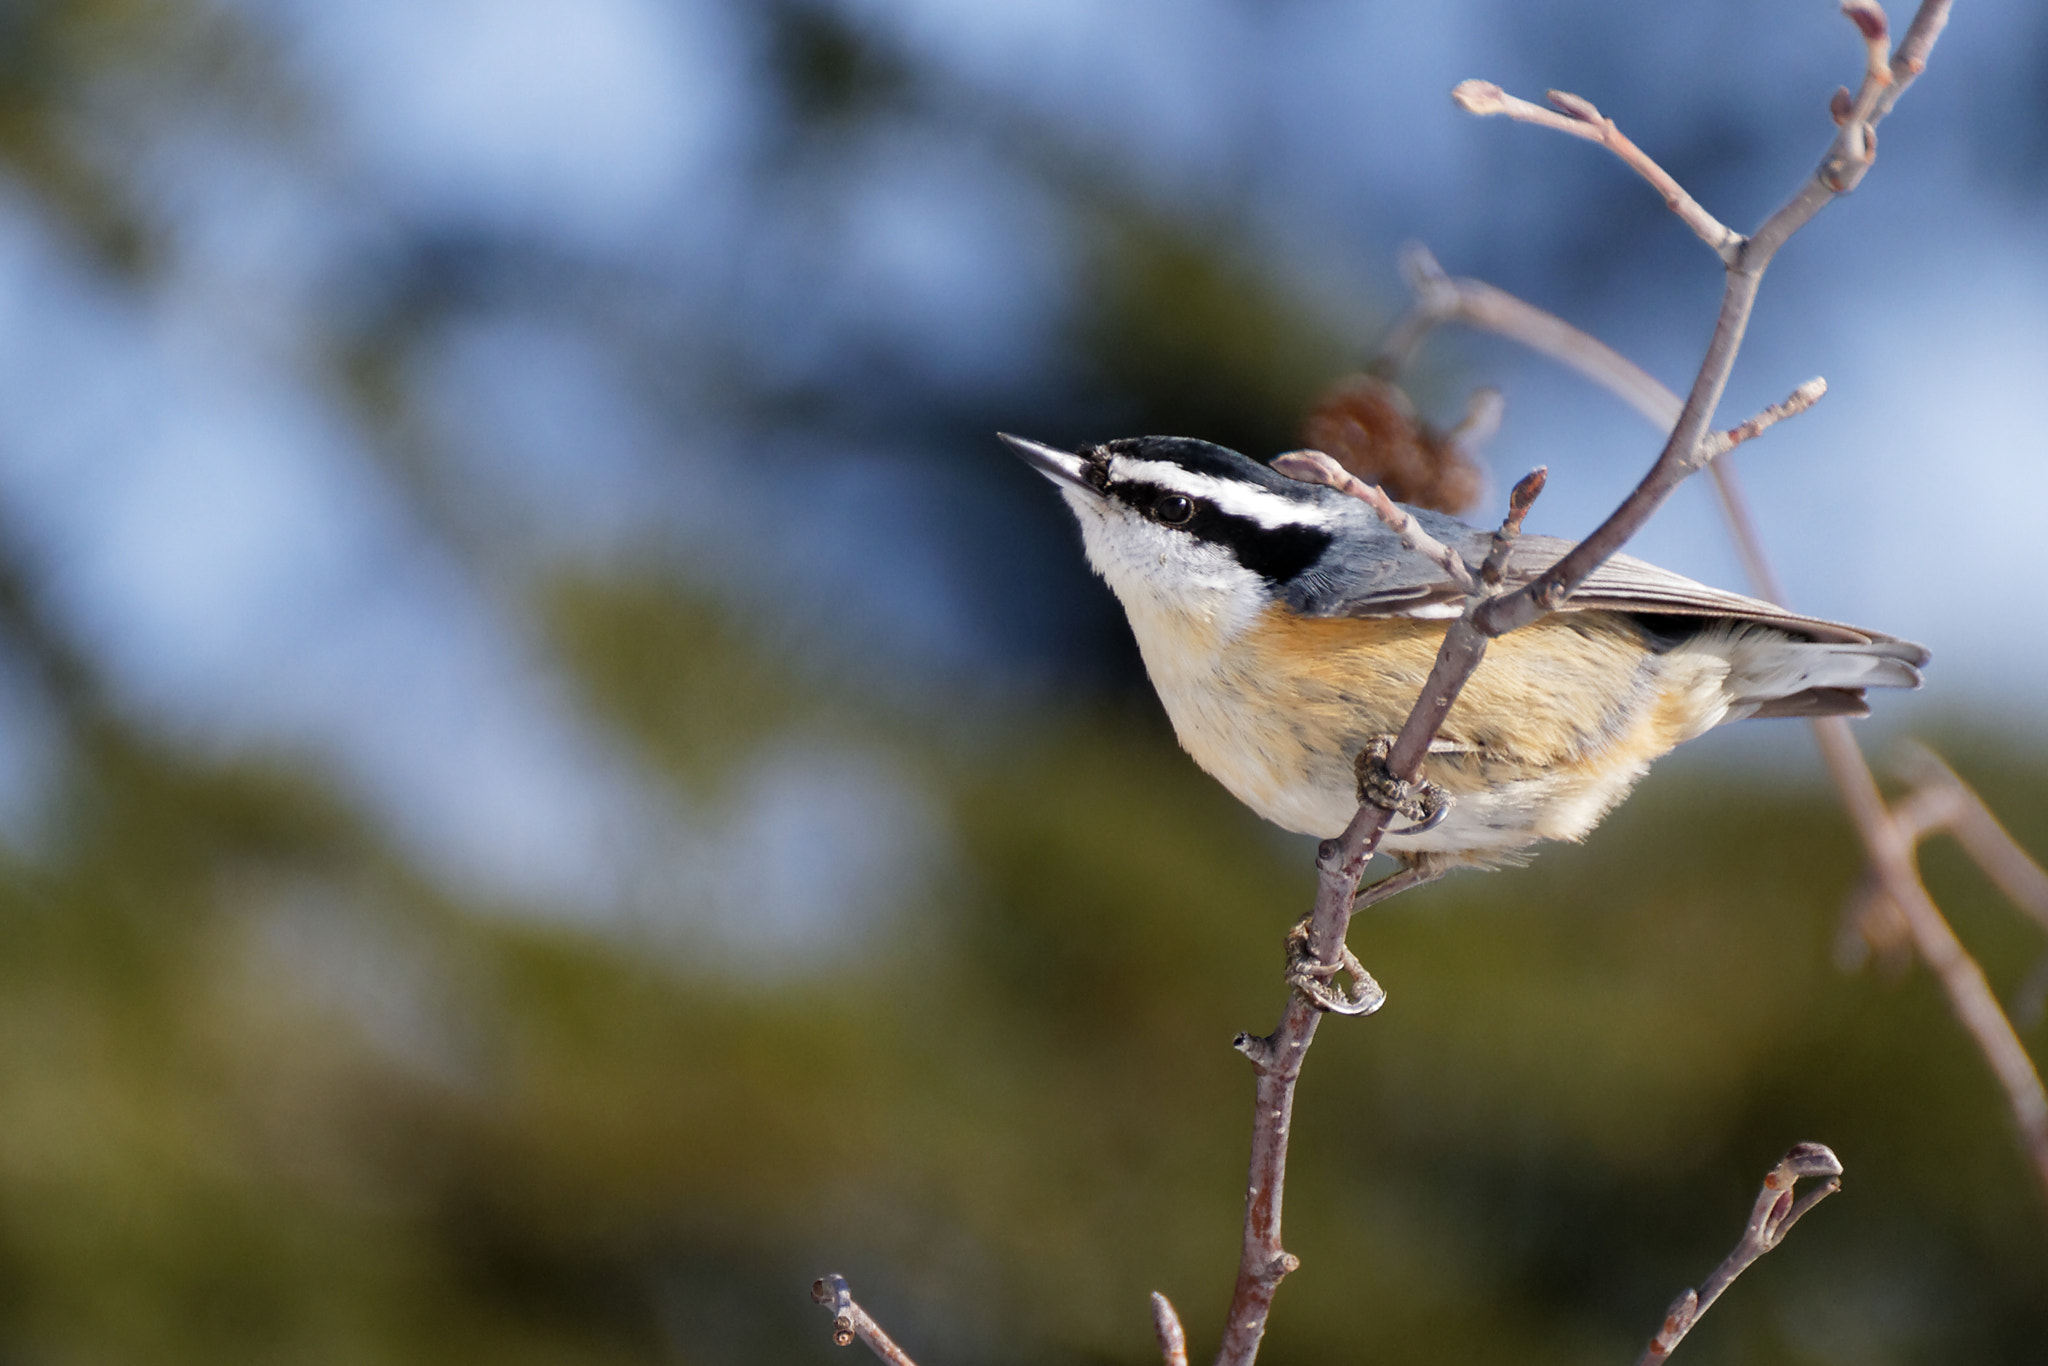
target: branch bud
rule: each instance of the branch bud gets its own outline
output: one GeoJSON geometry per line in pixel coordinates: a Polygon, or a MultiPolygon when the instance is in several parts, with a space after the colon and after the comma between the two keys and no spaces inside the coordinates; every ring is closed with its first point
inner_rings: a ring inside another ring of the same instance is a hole
{"type": "Polygon", "coordinates": [[[1576,120],[1595,125],[1605,124],[1605,120],[1598,109],[1590,101],[1569,92],[1550,90],[1545,93],[1550,104],[1559,111],[1576,120]]]}
{"type": "Polygon", "coordinates": [[[1846,122],[1853,111],[1854,103],[1852,93],[1845,87],[1838,87],[1829,101],[1829,110],[1834,123],[1839,126],[1846,122]]]}
{"type": "Polygon", "coordinates": [[[1841,10],[1858,28],[1867,42],[1874,43],[1886,41],[1888,36],[1888,20],[1884,10],[1876,0],[1843,0],[1841,10]]]}
{"type": "Polygon", "coordinates": [[[1296,481],[1318,484],[1342,491],[1351,479],[1348,473],[1332,458],[1320,451],[1312,450],[1298,450],[1273,457],[1269,463],[1274,470],[1296,481]]]}
{"type": "Polygon", "coordinates": [[[1825,1145],[1812,1142],[1802,1142],[1793,1146],[1785,1155],[1780,1164],[1782,1169],[1795,1178],[1821,1176],[1840,1177],[1844,1169],[1838,1157],[1825,1145]]]}
{"type": "Polygon", "coordinates": [[[1509,501],[1509,519],[1518,531],[1520,524],[1544,488],[1547,481],[1547,466],[1538,466],[1516,483],[1511,490],[1509,501]]]}
{"type": "Polygon", "coordinates": [[[1498,84],[1484,80],[1472,79],[1460,83],[1451,93],[1454,101],[1467,112],[1477,115],[1488,115],[1503,112],[1507,106],[1506,94],[1498,84]]]}

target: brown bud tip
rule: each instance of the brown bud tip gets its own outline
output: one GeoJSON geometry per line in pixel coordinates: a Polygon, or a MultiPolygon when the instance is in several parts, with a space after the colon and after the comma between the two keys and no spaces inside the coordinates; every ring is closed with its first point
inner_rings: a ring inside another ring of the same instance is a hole
{"type": "Polygon", "coordinates": [[[1539,466],[1526,475],[1512,487],[1509,503],[1518,520],[1524,516],[1545,488],[1547,481],[1547,467],[1539,466]]]}
{"type": "Polygon", "coordinates": [[[1507,105],[1504,91],[1496,83],[1475,79],[1460,82],[1451,93],[1454,101],[1467,112],[1479,115],[1499,113],[1507,105]]]}
{"type": "Polygon", "coordinates": [[[1842,11],[1858,28],[1867,41],[1873,43],[1884,41],[1888,34],[1888,22],[1886,14],[1876,0],[1843,0],[1842,11]]]}
{"type": "Polygon", "coordinates": [[[1579,121],[1594,124],[1604,123],[1604,118],[1591,102],[1570,92],[1551,90],[1546,93],[1549,103],[1561,112],[1579,121]]]}
{"type": "Polygon", "coordinates": [[[1834,122],[1839,126],[1847,120],[1853,110],[1853,97],[1847,87],[1838,87],[1830,99],[1829,110],[1834,122]]]}

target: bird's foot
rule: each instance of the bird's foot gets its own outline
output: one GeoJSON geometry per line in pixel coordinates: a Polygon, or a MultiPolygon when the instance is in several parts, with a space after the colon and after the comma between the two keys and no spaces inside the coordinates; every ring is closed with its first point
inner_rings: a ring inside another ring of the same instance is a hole
{"type": "Polygon", "coordinates": [[[1310,949],[1311,919],[1305,918],[1289,931],[1285,943],[1287,960],[1286,979],[1289,986],[1320,1011],[1350,1016],[1370,1015],[1385,1003],[1386,994],[1347,945],[1338,944],[1339,961],[1326,963],[1314,957],[1310,949]],[[1338,974],[1350,974],[1353,988],[1348,993],[1334,983],[1338,974]]]}
{"type": "Polygon", "coordinates": [[[1394,740],[1393,736],[1384,735],[1372,738],[1360,752],[1355,764],[1359,800],[1407,818],[1410,825],[1386,831],[1391,835],[1410,836],[1433,830],[1448,813],[1453,798],[1439,785],[1425,780],[1410,782],[1398,778],[1391,771],[1388,762],[1394,740]]]}

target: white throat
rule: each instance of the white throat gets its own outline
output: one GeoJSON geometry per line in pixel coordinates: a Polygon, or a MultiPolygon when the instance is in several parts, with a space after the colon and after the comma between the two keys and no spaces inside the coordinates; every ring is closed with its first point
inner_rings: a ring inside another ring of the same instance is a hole
{"type": "Polygon", "coordinates": [[[1069,489],[1064,493],[1080,524],[1088,560],[1121,601],[1155,683],[1163,685],[1200,663],[1205,669],[1223,647],[1253,625],[1270,600],[1270,590],[1262,577],[1242,567],[1228,549],[1161,526],[1085,490],[1069,489]]]}

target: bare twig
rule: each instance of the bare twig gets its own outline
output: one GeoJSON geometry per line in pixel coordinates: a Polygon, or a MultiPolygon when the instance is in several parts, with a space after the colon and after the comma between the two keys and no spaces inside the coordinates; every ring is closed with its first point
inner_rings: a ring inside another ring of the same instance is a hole
{"type": "Polygon", "coordinates": [[[1468,594],[1478,592],[1478,585],[1461,556],[1429,534],[1406,509],[1391,500],[1379,487],[1359,479],[1321,451],[1303,450],[1278,455],[1269,462],[1274,470],[1298,481],[1324,485],[1364,502],[1389,529],[1395,532],[1406,549],[1422,554],[1443,569],[1447,576],[1468,594]]]}
{"type": "Polygon", "coordinates": [[[1742,237],[1719,222],[1668,173],[1621,132],[1613,120],[1605,118],[1591,102],[1570,93],[1554,90],[1546,93],[1552,109],[1506,94],[1497,84],[1481,80],[1466,80],[1453,90],[1453,99],[1466,111],[1481,116],[1502,115],[1580,137],[1606,147],[1657,190],[1667,205],[1696,235],[1726,261],[1732,262],[1742,243],[1742,237]]]}
{"type": "Polygon", "coordinates": [[[1697,1290],[1687,1288],[1671,1306],[1662,1325],[1638,1360],[1637,1366],[1655,1366],[1663,1361],[1741,1272],[1781,1242],[1792,1227],[1813,1206],[1840,1189],[1841,1164],[1829,1148],[1812,1142],[1795,1145],[1765,1178],[1750,1219],[1736,1247],[1697,1290]],[[1824,1177],[1822,1184],[1795,1198],[1795,1185],[1801,1178],[1824,1177]]]}
{"type": "Polygon", "coordinates": [[[1165,1366],[1188,1366],[1185,1333],[1178,1316],[1172,1305],[1163,1294],[1154,1291],[1151,1297],[1154,1321],[1155,1335],[1165,1366]]]}
{"type": "Polygon", "coordinates": [[[1710,461],[1761,434],[1764,430],[1789,417],[1797,416],[1812,407],[1828,391],[1825,380],[1817,377],[1799,386],[1783,401],[1770,405],[1743,423],[1712,436],[1704,444],[1703,458],[1710,461]]]}
{"type": "Polygon", "coordinates": [[[912,1360],[853,1299],[845,1278],[835,1272],[813,1282],[812,1299],[834,1315],[834,1342],[841,1347],[849,1346],[856,1340],[865,1343],[876,1356],[891,1366],[916,1366],[912,1360]]]}
{"type": "MultiPolygon", "coordinates": [[[[1712,458],[1704,442],[1742,340],[1763,273],[1779,246],[1867,170],[1867,161],[1850,175],[1833,164],[1847,126],[1807,186],[1768,219],[1756,235],[1724,252],[1728,274],[1720,313],[1691,391],[1651,472],[1599,528],[1535,580],[1510,594],[1469,597],[1466,612],[1450,626],[1416,703],[1391,748],[1386,766],[1397,781],[1415,782],[1431,743],[1492,638],[1531,623],[1555,607],[1636,532],[1678,485],[1712,458]]],[[[1247,1366],[1256,1356],[1275,1290],[1298,1262],[1281,1244],[1280,1221],[1288,1131],[1299,1071],[1320,1014],[1300,993],[1291,992],[1280,1025],[1265,1039],[1240,1038],[1240,1047],[1255,1064],[1255,1116],[1241,1261],[1218,1359],[1219,1366],[1247,1366]]],[[[1377,804],[1363,803],[1341,836],[1318,846],[1318,888],[1309,923],[1307,951],[1320,964],[1338,964],[1360,882],[1384,832],[1390,814],[1377,804]]],[[[1946,15],[1947,0],[1924,0],[1899,59],[1921,64],[1946,15]]],[[[1889,95],[1858,104],[1857,122],[1866,134],[1920,67],[1885,88],[1889,95]]]]}
{"type": "Polygon", "coordinates": [[[1510,493],[1508,514],[1496,533],[1488,555],[1481,568],[1481,581],[1490,588],[1498,585],[1502,578],[1507,557],[1520,534],[1526,516],[1547,483],[1547,467],[1539,466],[1517,482],[1510,493]]]}

